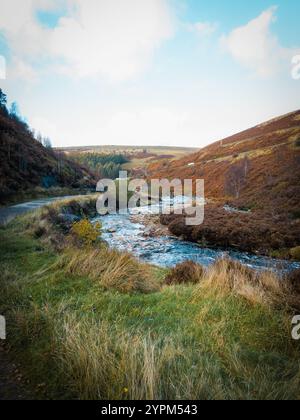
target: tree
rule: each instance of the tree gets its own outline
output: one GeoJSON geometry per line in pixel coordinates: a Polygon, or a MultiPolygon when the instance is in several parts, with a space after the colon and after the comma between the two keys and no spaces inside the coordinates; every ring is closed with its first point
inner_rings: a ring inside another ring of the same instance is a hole
{"type": "Polygon", "coordinates": [[[43,144],[45,148],[50,149],[52,149],[52,143],[50,139],[51,138],[45,137],[43,140],[43,144]]]}
{"type": "Polygon", "coordinates": [[[245,159],[245,160],[238,164],[231,166],[226,176],[225,183],[225,187],[226,193],[232,196],[235,196],[236,199],[239,199],[242,188],[245,186],[249,167],[249,161],[245,159]]]}
{"type": "Polygon", "coordinates": [[[14,101],[11,105],[9,112],[9,113],[11,117],[15,117],[19,118],[20,113],[19,110],[18,104],[15,102],[14,101]]]}
{"type": "Polygon", "coordinates": [[[0,108],[2,108],[6,109],[7,99],[7,97],[1,89],[0,87],[0,108]]]}
{"type": "Polygon", "coordinates": [[[251,162],[247,155],[246,155],[243,161],[244,171],[245,179],[247,178],[249,170],[250,170],[251,162]]]}
{"type": "Polygon", "coordinates": [[[43,138],[40,132],[39,131],[36,137],[36,139],[39,143],[43,144],[43,138]]]}

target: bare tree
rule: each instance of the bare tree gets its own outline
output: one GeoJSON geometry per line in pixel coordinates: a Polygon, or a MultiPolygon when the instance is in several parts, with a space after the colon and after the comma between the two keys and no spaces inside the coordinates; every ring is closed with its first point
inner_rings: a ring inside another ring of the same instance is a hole
{"type": "Polygon", "coordinates": [[[50,138],[47,137],[43,139],[43,143],[44,147],[48,149],[52,149],[52,143],[50,139],[50,138]]]}
{"type": "Polygon", "coordinates": [[[36,138],[36,139],[39,143],[43,144],[43,138],[40,132],[38,132],[36,138]]]}
{"type": "Polygon", "coordinates": [[[247,178],[250,168],[250,160],[247,155],[246,155],[243,161],[244,171],[245,179],[247,178]]]}
{"type": "Polygon", "coordinates": [[[239,199],[242,190],[246,183],[247,178],[250,164],[249,163],[249,159],[245,158],[244,160],[237,164],[230,167],[227,173],[225,180],[225,190],[227,194],[233,196],[237,199],[239,199]]]}

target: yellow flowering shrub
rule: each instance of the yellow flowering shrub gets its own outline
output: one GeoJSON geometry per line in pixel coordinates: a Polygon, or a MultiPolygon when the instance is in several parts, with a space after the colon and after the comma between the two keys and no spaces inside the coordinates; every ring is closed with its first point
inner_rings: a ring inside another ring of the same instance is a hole
{"type": "Polygon", "coordinates": [[[80,221],[75,223],[74,223],[71,229],[71,233],[78,239],[86,245],[91,245],[95,243],[99,238],[101,234],[100,230],[101,230],[102,226],[100,222],[95,223],[97,224],[92,224],[88,219],[84,219],[80,221]]]}

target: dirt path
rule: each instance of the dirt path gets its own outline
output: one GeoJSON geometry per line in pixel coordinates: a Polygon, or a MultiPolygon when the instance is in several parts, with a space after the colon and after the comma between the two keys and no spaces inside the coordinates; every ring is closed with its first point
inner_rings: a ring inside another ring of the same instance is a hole
{"type": "Polygon", "coordinates": [[[0,401],[7,400],[33,400],[34,398],[32,392],[28,389],[28,385],[23,377],[20,372],[17,365],[12,362],[7,351],[0,341],[0,401]]]}

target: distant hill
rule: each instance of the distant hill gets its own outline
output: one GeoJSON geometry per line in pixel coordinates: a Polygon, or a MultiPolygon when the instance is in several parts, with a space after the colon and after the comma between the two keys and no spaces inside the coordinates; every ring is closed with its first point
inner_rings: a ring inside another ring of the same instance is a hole
{"type": "Polygon", "coordinates": [[[83,164],[88,168],[95,170],[100,177],[111,178],[122,169],[128,171],[131,177],[136,178],[142,178],[148,175],[147,169],[149,164],[156,162],[161,162],[179,159],[200,149],[195,148],[159,146],[125,146],[104,145],[100,146],[89,146],[77,147],[57,148],[56,151],[65,153],[69,158],[83,164]],[[127,161],[119,168],[115,166],[114,170],[103,171],[103,165],[99,164],[95,165],[95,161],[99,163],[103,160],[112,163],[114,163],[116,156],[121,156],[127,161]]]}
{"type": "Polygon", "coordinates": [[[92,173],[83,167],[68,159],[61,153],[55,153],[52,149],[44,147],[41,143],[36,140],[26,124],[16,118],[11,117],[8,113],[5,107],[0,107],[0,158],[1,162],[0,169],[0,203],[5,203],[15,196],[30,190],[36,187],[47,188],[53,187],[84,188],[94,186],[96,182],[92,173]]]}
{"type": "Polygon", "coordinates": [[[197,152],[176,161],[159,163],[155,163],[149,166],[150,176],[164,178],[205,178],[205,184],[206,196],[212,200],[231,201],[238,205],[253,208],[265,206],[269,208],[273,206],[279,211],[300,211],[300,110],[289,114],[282,116],[210,145],[197,152]]]}
{"type": "Polygon", "coordinates": [[[199,148],[178,147],[166,146],[132,146],[104,145],[100,145],[98,146],[82,146],[74,147],[56,148],[55,150],[63,152],[67,154],[82,153],[89,153],[110,154],[114,153],[119,154],[130,155],[134,156],[143,154],[148,155],[150,154],[155,156],[166,155],[171,155],[175,157],[181,157],[190,153],[196,152],[199,148]]]}

